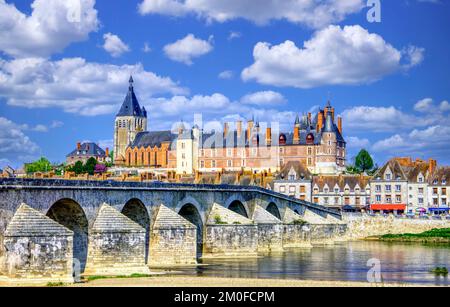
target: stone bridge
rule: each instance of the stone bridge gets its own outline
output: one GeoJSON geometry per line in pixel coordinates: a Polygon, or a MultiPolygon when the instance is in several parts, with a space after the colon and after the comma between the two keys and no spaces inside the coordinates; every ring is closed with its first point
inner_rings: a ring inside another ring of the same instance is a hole
{"type": "Polygon", "coordinates": [[[197,259],[211,257],[255,257],[258,252],[275,252],[290,247],[300,247],[333,242],[347,230],[339,212],[260,188],[251,186],[205,185],[103,181],[82,181],[31,179],[0,179],[0,248],[2,277],[11,280],[25,280],[73,281],[75,271],[85,274],[126,274],[147,272],[149,267],[169,267],[183,265],[197,265],[197,259]]]}

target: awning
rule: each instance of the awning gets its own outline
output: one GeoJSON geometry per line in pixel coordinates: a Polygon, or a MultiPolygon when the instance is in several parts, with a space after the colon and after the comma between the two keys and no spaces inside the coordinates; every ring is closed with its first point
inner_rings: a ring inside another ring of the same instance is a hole
{"type": "Polygon", "coordinates": [[[450,211],[450,208],[446,207],[442,207],[438,208],[437,207],[435,208],[429,208],[429,211],[450,211]]]}
{"type": "Polygon", "coordinates": [[[406,205],[404,204],[372,204],[370,207],[371,210],[401,210],[405,211],[406,209],[406,205]]]}

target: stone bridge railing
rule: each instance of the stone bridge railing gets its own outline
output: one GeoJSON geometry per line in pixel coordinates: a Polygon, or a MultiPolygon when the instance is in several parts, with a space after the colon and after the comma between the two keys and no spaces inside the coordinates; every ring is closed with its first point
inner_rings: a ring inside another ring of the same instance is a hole
{"type": "Polygon", "coordinates": [[[60,179],[32,179],[10,178],[0,179],[0,189],[6,189],[12,187],[37,187],[50,189],[54,188],[75,189],[98,189],[121,190],[149,190],[153,191],[182,190],[208,191],[219,192],[254,192],[273,197],[290,202],[294,204],[299,204],[314,211],[318,211],[331,215],[340,219],[341,215],[340,211],[315,204],[298,199],[279,193],[256,186],[219,185],[205,185],[155,182],[122,182],[109,180],[105,181],[64,180],[60,179]]]}

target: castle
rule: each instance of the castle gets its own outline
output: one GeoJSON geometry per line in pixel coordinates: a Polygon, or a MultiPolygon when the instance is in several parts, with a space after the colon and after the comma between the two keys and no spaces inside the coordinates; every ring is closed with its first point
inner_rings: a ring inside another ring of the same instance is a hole
{"type": "Polygon", "coordinates": [[[245,126],[241,120],[233,124],[225,123],[221,132],[213,131],[209,132],[196,125],[189,129],[184,124],[180,124],[177,131],[147,131],[147,112],[144,107],[141,108],[134,91],[133,78],[130,76],[128,92],[120,110],[115,119],[114,140],[114,164],[119,167],[170,170],[180,174],[190,175],[196,172],[233,171],[245,169],[250,169],[254,171],[279,171],[287,162],[300,161],[312,174],[336,174],[342,172],[345,168],[346,154],[346,143],[343,137],[342,124],[342,117],[335,117],[335,110],[329,102],[325,108],[320,110],[314,115],[310,113],[296,118],[292,132],[282,132],[276,131],[269,127],[262,128],[259,122],[248,120],[245,126]]]}

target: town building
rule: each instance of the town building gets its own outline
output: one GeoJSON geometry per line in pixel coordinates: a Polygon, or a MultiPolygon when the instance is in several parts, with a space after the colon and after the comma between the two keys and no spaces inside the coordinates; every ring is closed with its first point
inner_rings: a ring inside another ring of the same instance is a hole
{"type": "Polygon", "coordinates": [[[428,179],[428,195],[429,211],[430,211],[436,214],[440,214],[449,213],[450,201],[450,167],[439,167],[428,179]]]}
{"type": "Polygon", "coordinates": [[[437,166],[436,160],[430,159],[428,162],[420,159],[413,160],[408,157],[406,158],[394,158],[390,160],[381,168],[375,173],[370,183],[372,192],[370,210],[377,212],[386,212],[407,213],[411,214],[427,212],[430,205],[430,200],[428,191],[429,187],[429,177],[433,175],[437,166]]]}
{"type": "Polygon", "coordinates": [[[147,131],[147,113],[145,108],[141,108],[135,94],[133,81],[130,77],[128,92],[120,110],[115,119],[114,140],[114,162],[117,167],[130,168],[175,170],[179,174],[189,175],[196,171],[207,172],[250,170],[259,172],[264,171],[275,172],[281,170],[288,162],[300,162],[307,167],[311,173],[326,174],[337,174],[345,170],[346,152],[346,143],[343,137],[343,125],[342,118],[336,117],[335,110],[329,101],[324,110],[319,110],[315,116],[309,113],[301,118],[297,116],[291,132],[278,132],[269,127],[264,127],[253,119],[247,121],[245,128],[242,120],[235,123],[224,123],[223,131],[217,131],[207,132],[195,124],[191,129],[182,124],[174,131],[147,131]]]}
{"type": "Polygon", "coordinates": [[[307,168],[305,168],[303,164],[298,161],[294,162],[290,162],[286,163],[280,172],[277,177],[273,182],[273,191],[280,193],[299,199],[306,201],[311,202],[311,189],[313,177],[307,168]]]}
{"type": "Polygon", "coordinates": [[[95,158],[99,163],[105,163],[109,161],[109,149],[106,147],[106,151],[99,147],[96,143],[90,142],[82,143],[78,142],[75,149],[70,153],[66,157],[66,162],[68,165],[72,165],[79,161],[85,164],[87,160],[91,158],[95,158]]]}
{"type": "Polygon", "coordinates": [[[346,211],[358,211],[365,210],[370,200],[370,185],[369,183],[370,177],[363,175],[349,175],[327,176],[318,175],[320,176],[314,176],[312,184],[312,202],[321,205],[331,208],[346,211]]]}

